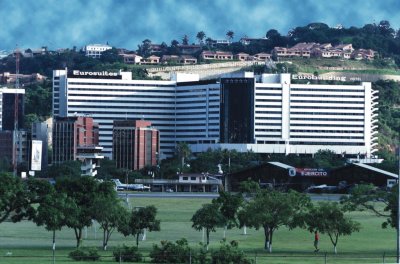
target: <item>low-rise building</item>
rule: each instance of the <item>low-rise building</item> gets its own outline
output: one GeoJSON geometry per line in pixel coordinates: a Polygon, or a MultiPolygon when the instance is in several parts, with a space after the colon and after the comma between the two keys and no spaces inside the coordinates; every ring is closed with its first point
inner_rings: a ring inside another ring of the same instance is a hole
{"type": "Polygon", "coordinates": [[[107,50],[112,49],[112,47],[108,45],[100,44],[91,44],[84,46],[83,50],[85,54],[85,56],[95,58],[100,58],[102,53],[103,52],[107,50]]]}

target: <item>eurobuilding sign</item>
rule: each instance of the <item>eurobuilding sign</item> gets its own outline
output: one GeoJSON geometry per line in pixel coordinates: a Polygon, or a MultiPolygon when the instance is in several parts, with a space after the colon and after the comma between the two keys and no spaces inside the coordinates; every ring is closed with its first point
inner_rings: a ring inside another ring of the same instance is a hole
{"type": "Polygon", "coordinates": [[[31,170],[34,171],[40,171],[41,169],[42,148],[42,141],[38,140],[32,140],[31,157],[31,170]]]}

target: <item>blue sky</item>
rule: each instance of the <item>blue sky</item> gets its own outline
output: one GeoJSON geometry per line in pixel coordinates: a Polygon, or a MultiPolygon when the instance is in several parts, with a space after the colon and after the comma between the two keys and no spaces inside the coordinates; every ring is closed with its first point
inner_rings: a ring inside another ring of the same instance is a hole
{"type": "Polygon", "coordinates": [[[340,24],[346,27],[355,26],[360,27],[364,24],[388,20],[394,29],[399,29],[400,25],[400,0],[395,0],[0,0],[0,50],[9,50],[14,49],[16,45],[26,48],[36,48],[47,45],[50,49],[80,47],[90,43],[108,43],[113,46],[136,50],[138,44],[145,39],[150,39],[154,43],[166,42],[168,44],[174,39],[180,41],[186,33],[189,37],[190,42],[196,42],[196,33],[203,30],[208,38],[223,39],[229,29],[235,33],[234,41],[245,35],[252,37],[262,37],[270,29],[274,28],[284,35],[292,28],[306,25],[312,22],[322,22],[332,26],[340,24]]]}

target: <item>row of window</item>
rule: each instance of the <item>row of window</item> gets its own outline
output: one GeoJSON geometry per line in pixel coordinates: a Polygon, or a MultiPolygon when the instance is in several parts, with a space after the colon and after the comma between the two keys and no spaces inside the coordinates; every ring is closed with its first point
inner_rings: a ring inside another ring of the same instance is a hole
{"type": "Polygon", "coordinates": [[[299,100],[291,99],[290,102],[293,103],[326,103],[330,104],[334,103],[343,104],[363,104],[366,102],[362,101],[332,101],[314,100],[299,100]]]}
{"type": "Polygon", "coordinates": [[[289,96],[294,97],[325,97],[342,98],[364,98],[364,96],[362,95],[359,96],[355,95],[330,95],[324,94],[326,95],[312,94],[292,94],[289,96]]]}
{"type": "Polygon", "coordinates": [[[311,121],[347,121],[354,122],[352,121],[358,122],[362,121],[363,123],[364,119],[348,119],[332,118],[292,118],[291,116],[290,120],[294,120],[311,121]]]}
{"type": "Polygon", "coordinates": [[[80,82],[70,81],[69,83],[68,81],[68,85],[81,85],[100,86],[127,86],[136,87],[163,87],[168,88],[166,87],[171,87],[175,88],[176,86],[173,84],[157,84],[151,83],[147,84],[131,83],[100,83],[94,82],[96,83],[84,82],[80,82]]]}

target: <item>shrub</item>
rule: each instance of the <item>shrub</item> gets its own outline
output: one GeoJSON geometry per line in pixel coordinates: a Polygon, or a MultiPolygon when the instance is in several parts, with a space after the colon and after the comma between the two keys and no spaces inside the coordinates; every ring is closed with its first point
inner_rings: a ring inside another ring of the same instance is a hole
{"type": "Polygon", "coordinates": [[[214,264],[228,264],[232,263],[239,264],[251,264],[252,262],[251,260],[247,259],[243,251],[239,250],[238,247],[238,242],[236,241],[231,241],[228,245],[225,240],[222,240],[219,250],[213,251],[211,254],[211,263],[214,264]]]}
{"type": "Polygon", "coordinates": [[[86,255],[86,254],[83,250],[79,249],[77,249],[69,253],[69,257],[76,261],[81,261],[85,259],[86,255]]]}
{"type": "Polygon", "coordinates": [[[174,243],[169,241],[161,241],[161,246],[153,245],[153,250],[149,253],[153,263],[184,263],[188,262],[188,260],[190,253],[190,248],[186,239],[182,238],[183,239],[178,240],[174,243]]]}
{"type": "Polygon", "coordinates": [[[77,249],[69,253],[69,257],[76,261],[96,261],[100,259],[100,256],[95,248],[91,248],[89,249],[84,250],[82,249],[77,249]]]}
{"type": "Polygon", "coordinates": [[[121,257],[121,261],[124,262],[138,262],[142,261],[142,255],[139,251],[138,253],[138,248],[134,246],[130,247],[124,245],[121,247],[116,248],[113,252],[114,257],[116,262],[119,262],[121,257]]]}

